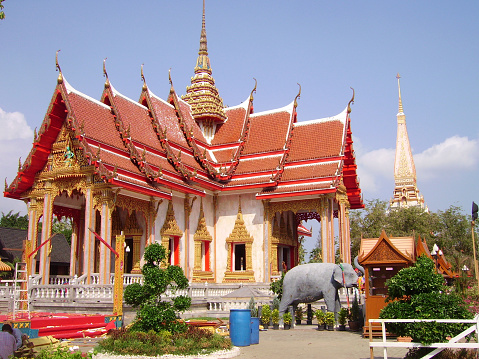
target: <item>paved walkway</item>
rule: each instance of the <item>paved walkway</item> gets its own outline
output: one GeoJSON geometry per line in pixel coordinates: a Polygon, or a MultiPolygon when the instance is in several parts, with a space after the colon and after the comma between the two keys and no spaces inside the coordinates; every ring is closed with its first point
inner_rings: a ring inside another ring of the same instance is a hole
{"type": "MultiPolygon", "coordinates": [[[[369,340],[363,338],[359,332],[341,331],[317,331],[317,325],[301,325],[289,330],[274,330],[270,329],[260,332],[259,344],[243,347],[236,359],[247,359],[284,358],[319,359],[323,358],[332,359],[370,359],[369,340]]],[[[388,348],[388,358],[393,359],[397,359],[404,358],[408,350],[403,348],[388,348]]],[[[383,350],[376,348],[374,353],[376,358],[382,358],[383,350]]]]}

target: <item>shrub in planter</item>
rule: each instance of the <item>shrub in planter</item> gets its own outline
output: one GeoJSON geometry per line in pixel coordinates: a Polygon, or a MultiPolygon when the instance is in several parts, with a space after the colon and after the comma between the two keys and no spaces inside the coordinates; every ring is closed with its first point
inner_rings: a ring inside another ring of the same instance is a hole
{"type": "Polygon", "coordinates": [[[258,317],[258,309],[255,302],[254,297],[251,297],[251,298],[248,305],[248,309],[250,309],[251,313],[251,317],[258,317]]]}
{"type": "Polygon", "coordinates": [[[271,316],[271,318],[273,325],[273,329],[279,329],[279,310],[277,309],[273,309],[271,316]]]}
{"type": "Polygon", "coordinates": [[[321,310],[316,310],[314,313],[315,316],[317,320],[318,324],[318,329],[320,330],[324,330],[325,320],[325,313],[321,310]]]}
{"type": "Polygon", "coordinates": [[[348,314],[348,312],[346,308],[341,308],[341,309],[338,314],[338,318],[339,328],[340,331],[344,331],[345,330],[345,326],[348,314]]]}
{"type": "Polygon", "coordinates": [[[290,329],[292,321],[292,316],[290,312],[285,312],[283,315],[284,329],[290,329]]]}
{"type": "Polygon", "coordinates": [[[351,331],[358,331],[360,328],[361,316],[361,312],[359,306],[358,300],[356,294],[355,296],[352,305],[347,316],[349,321],[348,324],[351,331]]]}
{"type": "Polygon", "coordinates": [[[303,320],[304,316],[303,308],[301,306],[297,306],[296,310],[295,311],[295,317],[296,325],[300,325],[302,320],[303,320]]]}
{"type": "Polygon", "coordinates": [[[271,307],[270,309],[269,305],[265,305],[262,307],[261,320],[261,324],[262,322],[264,329],[268,328],[269,323],[271,319],[271,307]]]}
{"type": "Polygon", "coordinates": [[[188,280],[180,267],[166,264],[167,254],[165,247],[157,243],[154,243],[145,248],[144,257],[146,262],[142,268],[142,273],[144,277],[144,284],[135,283],[126,287],[124,294],[125,302],[133,307],[138,308],[136,319],[132,327],[133,330],[147,332],[150,330],[157,332],[165,330],[175,333],[186,331],[186,325],[177,320],[179,313],[188,309],[191,304],[191,298],[184,296],[176,296],[167,301],[162,299],[162,295],[169,287],[174,294],[177,289],[187,289],[189,285],[188,280]]]}
{"type": "Polygon", "coordinates": [[[324,322],[327,328],[327,330],[334,330],[335,318],[335,316],[334,312],[326,312],[325,315],[324,322]]]}

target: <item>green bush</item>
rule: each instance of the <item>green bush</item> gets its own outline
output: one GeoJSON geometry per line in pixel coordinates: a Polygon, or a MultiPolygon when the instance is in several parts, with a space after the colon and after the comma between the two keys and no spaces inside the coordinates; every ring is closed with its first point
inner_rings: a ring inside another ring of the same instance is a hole
{"type": "Polygon", "coordinates": [[[303,320],[304,316],[304,312],[302,307],[298,305],[295,311],[295,319],[299,321],[303,320]]]}
{"type": "Polygon", "coordinates": [[[273,309],[271,316],[272,323],[275,324],[279,324],[279,310],[277,309],[273,309]]]}
{"type": "Polygon", "coordinates": [[[71,352],[68,347],[61,346],[59,347],[51,347],[41,350],[36,356],[37,359],[78,359],[91,358],[91,354],[87,354],[85,358],[81,352],[71,352]]]}
{"type": "Polygon", "coordinates": [[[316,310],[314,313],[315,316],[317,320],[319,325],[321,325],[325,324],[325,313],[321,310],[316,310]]]}
{"type": "Polygon", "coordinates": [[[283,288],[283,282],[285,274],[284,272],[283,272],[280,279],[277,280],[273,282],[271,282],[270,286],[270,290],[274,293],[275,293],[278,299],[281,300],[282,296],[283,288]]]}
{"type": "Polygon", "coordinates": [[[268,325],[270,321],[271,317],[271,308],[268,306],[270,305],[265,305],[262,307],[261,320],[262,324],[264,325],[268,325]]]}
{"type": "Polygon", "coordinates": [[[290,312],[285,312],[283,315],[283,320],[284,324],[291,324],[292,322],[292,316],[290,312]]]}
{"type": "Polygon", "coordinates": [[[113,330],[109,337],[100,342],[97,348],[98,352],[106,352],[121,355],[129,356],[134,355],[155,356],[168,354],[185,355],[190,355],[207,354],[212,352],[231,348],[231,342],[230,340],[212,332],[194,327],[188,327],[186,332],[173,335],[168,331],[162,331],[158,332],[152,331],[146,332],[137,332],[130,330],[113,330]]]}
{"type": "MultiPolygon", "coordinates": [[[[466,308],[462,299],[453,293],[448,293],[446,288],[442,285],[444,281],[441,275],[436,272],[434,264],[431,259],[421,256],[413,267],[403,269],[386,283],[388,287],[388,299],[395,299],[381,310],[380,318],[389,319],[469,319],[474,316],[466,308]]],[[[430,322],[421,322],[417,323],[393,323],[387,324],[387,330],[401,336],[411,336],[413,341],[428,344],[435,342],[445,342],[447,336],[453,337],[465,329],[467,325],[430,322]]]]}
{"type": "Polygon", "coordinates": [[[338,323],[341,325],[345,325],[348,315],[348,310],[345,308],[341,308],[341,309],[338,314],[338,323]]]}
{"type": "Polygon", "coordinates": [[[335,323],[335,316],[333,312],[326,312],[324,318],[324,324],[328,325],[329,326],[333,326],[335,323]]]}
{"type": "Polygon", "coordinates": [[[162,245],[155,243],[145,248],[144,258],[146,262],[142,268],[142,272],[144,277],[144,285],[137,283],[130,285],[125,288],[124,298],[126,303],[138,308],[136,320],[132,326],[132,330],[147,332],[151,330],[158,332],[165,330],[175,333],[186,331],[186,325],[182,322],[177,321],[178,313],[188,309],[191,304],[191,298],[184,296],[177,296],[168,301],[161,300],[162,294],[170,287],[173,294],[179,289],[187,289],[189,285],[188,281],[180,267],[164,264],[167,257],[166,249],[162,245]]]}

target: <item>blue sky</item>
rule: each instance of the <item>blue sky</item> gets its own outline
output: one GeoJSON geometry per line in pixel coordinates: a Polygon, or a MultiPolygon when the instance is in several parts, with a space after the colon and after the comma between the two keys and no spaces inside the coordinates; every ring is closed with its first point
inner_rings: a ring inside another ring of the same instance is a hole
{"type": "MultiPolygon", "coordinates": [[[[298,111],[299,120],[310,120],[335,115],[344,109],[351,97],[351,86],[357,92],[352,110],[352,128],[361,186],[365,199],[389,200],[394,188],[393,167],[398,108],[397,73],[401,75],[401,89],[409,136],[416,165],[418,186],[431,211],[444,210],[453,204],[460,206],[470,215],[471,200],[479,201],[479,130],[477,108],[479,93],[479,44],[478,1],[364,1],[206,0],[206,24],[209,54],[215,80],[225,105],[233,106],[245,101],[258,79],[255,112],[282,107],[291,102],[298,92],[298,82],[302,88],[298,111]]],[[[136,100],[141,93],[140,67],[142,63],[149,88],[160,97],[166,98],[169,90],[168,71],[170,67],[175,89],[183,95],[193,73],[199,45],[202,7],[202,0],[162,1],[123,1],[5,0],[6,19],[0,22],[0,173],[10,183],[15,175],[19,157],[25,158],[30,150],[34,128],[40,127],[56,84],[55,53],[60,48],[59,60],[64,76],[74,88],[98,100],[103,89],[102,62],[105,57],[110,81],[119,92],[136,100]]],[[[23,202],[0,198],[0,211],[27,211],[23,202]]]]}

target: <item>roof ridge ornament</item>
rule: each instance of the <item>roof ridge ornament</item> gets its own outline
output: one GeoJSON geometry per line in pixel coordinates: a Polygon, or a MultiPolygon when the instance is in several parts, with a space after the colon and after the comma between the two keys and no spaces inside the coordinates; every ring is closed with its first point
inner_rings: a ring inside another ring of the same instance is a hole
{"type": "Polygon", "coordinates": [[[253,93],[256,93],[257,87],[257,82],[256,78],[253,78],[255,82],[255,85],[253,89],[250,94],[250,101],[253,101],[254,97],[253,99],[253,93]]]}
{"type": "Polygon", "coordinates": [[[354,88],[350,87],[353,92],[352,98],[351,99],[348,104],[347,108],[347,112],[348,114],[351,113],[351,109],[350,105],[354,103],[355,93],[355,92],[354,88]]]}
{"type": "Polygon", "coordinates": [[[107,58],[106,57],[103,61],[103,76],[106,77],[105,85],[104,86],[105,88],[109,88],[110,86],[110,84],[108,76],[106,69],[106,62],[107,58]]]}
{"type": "Polygon", "coordinates": [[[142,90],[145,91],[147,90],[146,80],[144,76],[143,68],[144,64],[142,64],[141,67],[141,80],[143,81],[143,85],[142,90]]]}
{"type": "Polygon", "coordinates": [[[56,71],[59,71],[59,75],[57,79],[57,83],[60,84],[64,83],[63,82],[63,77],[62,73],[58,60],[58,54],[61,50],[60,49],[56,51],[55,59],[56,65],[56,71]]]}
{"type": "Polygon", "coordinates": [[[298,83],[297,83],[299,87],[299,91],[294,100],[294,107],[295,109],[298,105],[297,101],[300,97],[301,93],[301,85],[298,83]]]}

